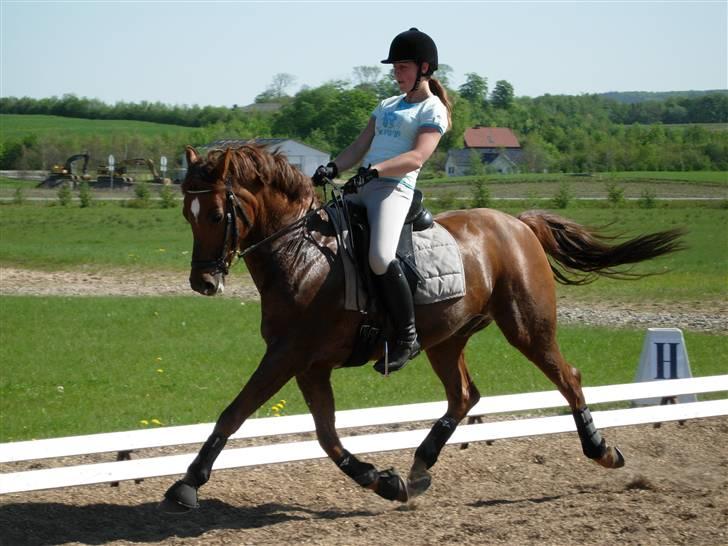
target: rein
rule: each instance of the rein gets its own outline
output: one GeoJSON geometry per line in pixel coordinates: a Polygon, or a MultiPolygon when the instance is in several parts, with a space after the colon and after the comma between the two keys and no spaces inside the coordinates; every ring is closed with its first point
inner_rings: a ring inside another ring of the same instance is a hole
{"type": "MultiPolygon", "coordinates": [[[[238,250],[239,240],[239,231],[237,225],[237,215],[235,211],[239,211],[245,224],[249,229],[254,224],[241,206],[232,188],[232,180],[228,177],[226,184],[225,234],[221,254],[216,260],[191,260],[191,269],[201,269],[214,268],[214,272],[220,272],[227,276],[232,265],[234,257],[241,258],[252,252],[265,244],[278,238],[300,226],[311,216],[324,208],[323,206],[311,209],[302,217],[265,238],[241,251],[238,250]],[[233,257],[228,260],[228,255],[232,253],[233,257]],[[232,243],[232,251],[227,250],[232,243]]],[[[194,194],[213,193],[214,189],[188,190],[186,194],[194,194]]]]}

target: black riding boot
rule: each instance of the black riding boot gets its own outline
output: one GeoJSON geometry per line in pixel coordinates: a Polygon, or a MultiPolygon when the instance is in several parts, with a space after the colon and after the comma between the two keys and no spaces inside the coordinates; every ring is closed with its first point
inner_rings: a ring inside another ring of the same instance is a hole
{"type": "Polygon", "coordinates": [[[420,348],[415,327],[413,300],[409,285],[402,270],[399,262],[395,260],[389,266],[386,272],[382,275],[373,275],[386,310],[392,320],[394,327],[394,341],[388,344],[388,365],[385,365],[385,358],[378,360],[374,367],[381,374],[397,371],[403,367],[408,361],[419,353],[420,348]]]}

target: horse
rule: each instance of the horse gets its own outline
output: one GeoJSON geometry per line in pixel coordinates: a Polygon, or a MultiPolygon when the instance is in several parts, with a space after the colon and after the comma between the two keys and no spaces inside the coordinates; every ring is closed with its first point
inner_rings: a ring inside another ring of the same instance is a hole
{"type": "MultiPolygon", "coordinates": [[[[610,470],[625,465],[624,455],[616,447],[609,445],[595,426],[582,391],[580,371],[565,360],[556,341],[556,283],[583,284],[601,276],[622,278],[641,276],[628,271],[627,266],[681,249],[681,228],[643,235],[618,243],[594,229],[545,211],[528,211],[515,217],[492,209],[455,210],[438,214],[435,220],[452,234],[460,249],[465,273],[466,295],[416,308],[416,326],[421,345],[445,390],[448,410],[433,426],[416,451],[406,481],[393,469],[381,470],[347,452],[337,435],[331,373],[349,358],[361,319],[360,313],[344,309],[344,274],[341,260],[337,258],[337,240],[319,207],[322,203],[308,177],[288,163],[284,155],[249,143],[236,149],[212,150],[203,159],[192,146],[186,148],[188,171],[181,188],[184,195],[183,214],[191,227],[194,242],[189,283],[194,291],[209,296],[221,293],[234,257],[242,256],[261,297],[261,333],[266,343],[265,355],[240,392],[220,415],[213,430],[184,475],[167,490],[161,505],[166,512],[182,512],[198,507],[198,491],[210,478],[213,464],[229,437],[264,403],[294,377],[314,419],[318,442],[329,458],[352,480],[387,500],[404,503],[424,493],[432,482],[431,468],[460,421],[481,398],[469,372],[463,352],[470,337],[494,322],[508,340],[546,375],[566,399],[573,415],[584,455],[610,470]]],[[[370,360],[379,359],[384,351],[377,349],[370,360]]]]}

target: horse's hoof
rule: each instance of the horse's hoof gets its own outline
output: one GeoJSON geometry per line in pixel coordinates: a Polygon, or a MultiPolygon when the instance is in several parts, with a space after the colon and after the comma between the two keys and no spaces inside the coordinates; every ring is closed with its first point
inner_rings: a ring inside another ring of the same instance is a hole
{"type": "Polygon", "coordinates": [[[378,495],[388,500],[397,501],[404,503],[408,501],[409,496],[407,487],[404,481],[398,473],[392,469],[379,472],[379,477],[377,481],[377,485],[375,491],[378,495]]]}
{"type": "Polygon", "coordinates": [[[164,513],[168,514],[177,515],[184,514],[189,512],[193,509],[182,505],[178,503],[165,498],[157,506],[158,510],[164,513]]]}
{"type": "Polygon", "coordinates": [[[623,455],[619,449],[615,447],[610,446],[601,458],[596,461],[597,463],[606,468],[613,469],[620,468],[625,466],[625,459],[623,455]]]}
{"type": "Polygon", "coordinates": [[[196,488],[182,480],[179,480],[168,489],[164,496],[164,500],[159,505],[162,510],[168,513],[183,513],[199,507],[197,492],[196,488]]]}
{"type": "Polygon", "coordinates": [[[408,477],[407,486],[408,495],[410,498],[414,498],[425,493],[432,483],[431,475],[426,471],[415,476],[411,472],[408,477]]]}

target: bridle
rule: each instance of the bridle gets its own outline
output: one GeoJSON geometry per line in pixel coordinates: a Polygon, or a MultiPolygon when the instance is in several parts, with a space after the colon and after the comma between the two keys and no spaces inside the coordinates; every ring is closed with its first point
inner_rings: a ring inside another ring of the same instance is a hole
{"type": "MultiPolygon", "coordinates": [[[[220,273],[227,275],[235,257],[239,259],[267,243],[302,225],[311,216],[324,207],[312,208],[302,217],[242,251],[239,250],[239,232],[237,224],[237,214],[239,213],[247,229],[252,228],[253,222],[248,214],[241,205],[232,188],[232,181],[229,175],[225,184],[226,195],[225,202],[225,233],[220,256],[213,260],[194,260],[194,251],[191,269],[212,269],[213,274],[220,273]]],[[[215,191],[213,188],[202,190],[186,190],[185,194],[198,194],[211,193],[215,191]]]]}
{"type": "MultiPolygon", "coordinates": [[[[237,222],[239,212],[247,229],[251,229],[253,223],[248,214],[242,207],[232,188],[232,181],[229,175],[225,184],[226,193],[225,204],[225,233],[220,256],[216,259],[212,260],[194,260],[194,252],[191,264],[191,269],[208,269],[212,268],[214,274],[219,273],[228,274],[234,258],[241,255],[238,250],[239,236],[239,232],[237,222]],[[231,250],[227,249],[231,246],[231,250]]],[[[202,190],[188,190],[183,193],[188,194],[198,194],[211,193],[215,191],[213,188],[202,190]]]]}

